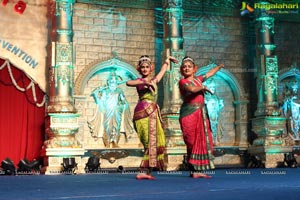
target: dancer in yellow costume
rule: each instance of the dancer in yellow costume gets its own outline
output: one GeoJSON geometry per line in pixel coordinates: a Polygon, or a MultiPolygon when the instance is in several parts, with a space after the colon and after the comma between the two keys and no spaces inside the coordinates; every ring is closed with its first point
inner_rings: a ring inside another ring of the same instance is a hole
{"type": "Polygon", "coordinates": [[[160,72],[156,76],[152,77],[151,74],[154,68],[150,58],[146,55],[140,57],[137,68],[142,77],[135,80],[130,80],[126,82],[127,86],[136,87],[139,96],[139,100],[135,108],[134,113],[133,119],[135,128],[142,143],[144,147],[144,156],[140,166],[140,172],[136,177],[138,180],[143,179],[148,179],[153,180],[154,178],[151,174],[152,169],[155,168],[159,170],[164,170],[164,162],[163,162],[165,146],[165,136],[161,120],[160,109],[157,103],[157,83],[160,81],[167,70],[170,64],[170,60],[176,62],[177,60],[170,56],[168,57],[162,66],[160,72]]]}

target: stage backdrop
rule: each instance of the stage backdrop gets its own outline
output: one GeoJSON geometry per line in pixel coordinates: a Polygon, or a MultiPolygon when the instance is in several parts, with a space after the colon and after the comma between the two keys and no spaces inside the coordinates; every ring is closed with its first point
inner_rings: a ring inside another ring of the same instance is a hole
{"type": "Polygon", "coordinates": [[[17,165],[20,159],[26,158],[30,160],[39,158],[44,139],[45,132],[44,128],[45,102],[45,95],[47,86],[46,81],[48,77],[46,63],[48,36],[47,1],[45,0],[23,0],[26,4],[26,8],[22,14],[16,12],[14,7],[20,1],[14,0],[9,0],[7,4],[3,5],[4,0],[0,2],[0,69],[0,162],[7,157],[11,158],[17,165]]]}

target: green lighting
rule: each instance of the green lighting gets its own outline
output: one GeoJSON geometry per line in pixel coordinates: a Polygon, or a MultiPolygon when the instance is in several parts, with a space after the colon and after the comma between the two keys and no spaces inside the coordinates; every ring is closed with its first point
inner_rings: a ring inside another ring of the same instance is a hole
{"type": "Polygon", "coordinates": [[[50,116],[57,118],[76,118],[80,116],[80,114],[76,113],[49,113],[49,117],[50,116]]]}
{"type": "Polygon", "coordinates": [[[282,153],[282,149],[280,148],[274,148],[267,150],[266,153],[269,154],[277,154],[282,153]]]}
{"type": "Polygon", "coordinates": [[[263,16],[265,17],[260,17],[256,18],[256,21],[267,21],[272,20],[270,21],[274,22],[274,18],[273,17],[263,16]]]}
{"type": "Polygon", "coordinates": [[[183,13],[183,9],[181,8],[168,8],[164,10],[167,12],[178,12],[183,13]]]}

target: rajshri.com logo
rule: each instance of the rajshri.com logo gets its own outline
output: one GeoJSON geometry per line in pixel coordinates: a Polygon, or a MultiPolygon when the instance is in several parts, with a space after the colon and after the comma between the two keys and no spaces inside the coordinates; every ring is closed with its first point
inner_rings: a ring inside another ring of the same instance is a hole
{"type": "Polygon", "coordinates": [[[273,4],[267,3],[255,3],[254,6],[250,6],[247,2],[242,2],[241,9],[241,16],[243,16],[250,13],[253,13],[255,9],[263,9],[269,14],[298,14],[299,12],[299,3],[277,3],[273,4]]]}

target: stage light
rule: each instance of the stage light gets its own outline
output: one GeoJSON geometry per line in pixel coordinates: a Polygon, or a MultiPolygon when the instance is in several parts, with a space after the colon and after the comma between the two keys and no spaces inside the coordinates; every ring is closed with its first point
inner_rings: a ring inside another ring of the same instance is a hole
{"type": "Polygon", "coordinates": [[[297,162],[295,156],[294,157],[293,153],[288,153],[284,155],[284,160],[286,163],[288,167],[293,168],[297,168],[297,162]]]}
{"type": "Polygon", "coordinates": [[[117,172],[122,173],[126,170],[125,169],[122,165],[118,166],[117,171],[117,172]]]}
{"type": "Polygon", "coordinates": [[[39,172],[40,170],[40,161],[36,160],[31,161],[33,162],[28,161],[25,157],[24,159],[20,160],[18,164],[18,168],[17,172],[19,173],[30,174],[32,174],[34,169],[35,172],[39,172]]]}
{"type": "Polygon", "coordinates": [[[8,158],[7,158],[1,162],[1,168],[3,169],[4,173],[4,175],[15,175],[16,173],[16,168],[13,162],[13,161],[8,158]]]}
{"type": "Polygon", "coordinates": [[[264,168],[264,164],[263,163],[258,156],[251,156],[250,159],[250,161],[248,165],[248,168],[264,168]]]}
{"type": "Polygon", "coordinates": [[[86,166],[85,168],[86,172],[98,172],[98,171],[100,168],[100,158],[95,156],[91,156],[93,157],[89,157],[87,164],[86,162],[86,166]]]}
{"type": "Polygon", "coordinates": [[[63,171],[64,173],[75,174],[75,170],[77,169],[77,163],[75,162],[75,158],[63,158],[63,163],[61,164],[63,167],[63,171]]]}
{"type": "Polygon", "coordinates": [[[39,160],[34,160],[29,164],[31,164],[31,168],[37,172],[39,172],[41,168],[42,162],[39,160]]]}
{"type": "Polygon", "coordinates": [[[20,173],[30,173],[31,171],[31,167],[29,165],[29,161],[27,159],[23,159],[21,160],[20,160],[17,166],[18,166],[18,168],[17,172],[20,173]]]}

